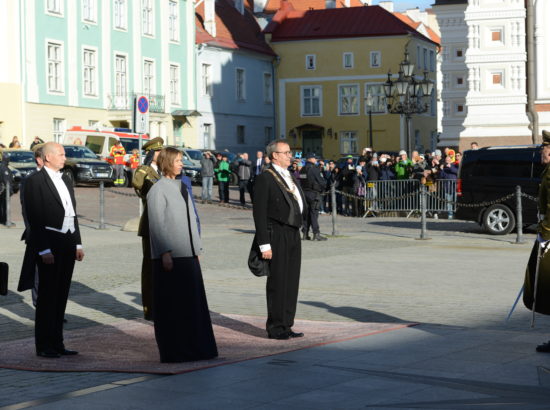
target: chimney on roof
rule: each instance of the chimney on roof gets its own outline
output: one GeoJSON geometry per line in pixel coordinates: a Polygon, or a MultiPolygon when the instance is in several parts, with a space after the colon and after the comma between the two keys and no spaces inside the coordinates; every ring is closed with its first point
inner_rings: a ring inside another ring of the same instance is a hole
{"type": "Polygon", "coordinates": [[[360,1],[363,5],[364,6],[371,6],[372,4],[372,0],[360,0],[360,1]]]}
{"type": "Polygon", "coordinates": [[[212,37],[216,37],[216,31],[215,8],[215,0],[204,0],[204,25],[205,29],[212,37]]]}
{"type": "Polygon", "coordinates": [[[239,12],[242,16],[244,13],[244,0],[234,0],[234,3],[235,7],[239,12]]]}
{"type": "Polygon", "coordinates": [[[380,1],[378,5],[383,8],[389,12],[393,13],[394,11],[394,6],[393,1],[387,0],[389,1],[380,1]]]}
{"type": "Polygon", "coordinates": [[[336,8],[336,0],[325,0],[325,8],[327,9],[331,9],[336,8]]]}

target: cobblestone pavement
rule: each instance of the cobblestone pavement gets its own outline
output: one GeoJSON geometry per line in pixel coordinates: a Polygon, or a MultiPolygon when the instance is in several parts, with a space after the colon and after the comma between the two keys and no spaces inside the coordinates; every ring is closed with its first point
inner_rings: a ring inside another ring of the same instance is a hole
{"type": "MultiPolygon", "coordinates": [[[[338,217],[338,236],[323,242],[303,241],[303,261],[298,318],[317,320],[384,322],[420,322],[439,332],[459,328],[502,332],[519,336],[540,335],[541,341],[548,337],[550,319],[541,316],[534,331],[529,328],[530,313],[520,303],[509,324],[503,322],[522,284],[524,271],[534,234],[526,233],[526,244],[515,244],[515,235],[497,236],[485,235],[477,225],[460,221],[432,220],[428,223],[428,240],[417,240],[420,232],[420,219],[390,218],[348,218],[338,217]]],[[[139,212],[139,204],[131,189],[108,190],[106,194],[107,230],[97,230],[98,188],[83,187],[76,190],[86,259],[76,267],[67,312],[68,330],[140,317],[140,242],[135,232],[120,231],[124,223],[139,212]]],[[[253,277],[246,268],[246,260],[254,229],[250,208],[241,209],[199,203],[205,252],[201,259],[210,308],[217,312],[256,315],[265,315],[264,289],[266,280],[253,277]]],[[[0,406],[47,397],[136,377],[140,375],[104,373],[56,373],[50,374],[0,369],[0,406]]],[[[15,292],[24,249],[21,241],[22,226],[16,197],[13,198],[13,219],[18,226],[0,230],[0,260],[10,263],[9,295],[0,299],[0,342],[32,336],[34,311],[28,291],[22,294],[15,292]]],[[[322,215],[320,219],[323,234],[331,234],[331,216],[322,215]]]]}

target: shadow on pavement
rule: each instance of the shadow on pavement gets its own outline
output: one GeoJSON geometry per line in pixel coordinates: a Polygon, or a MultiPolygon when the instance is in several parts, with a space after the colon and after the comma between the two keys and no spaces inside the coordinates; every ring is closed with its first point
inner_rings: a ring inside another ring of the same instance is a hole
{"type": "Polygon", "coordinates": [[[246,334],[250,336],[257,337],[265,339],[267,336],[265,329],[254,326],[249,323],[232,318],[222,314],[216,312],[210,311],[210,314],[213,322],[215,322],[219,326],[236,331],[240,333],[246,334]]]}
{"type": "Polygon", "coordinates": [[[91,308],[121,319],[134,319],[143,315],[142,311],[133,306],[119,301],[113,296],[109,294],[99,292],[79,282],[73,281],[71,286],[70,299],[73,302],[89,308],[91,308]],[[89,297],[81,297],[83,296],[91,296],[89,297]]]}
{"type": "Polygon", "coordinates": [[[331,313],[354,320],[355,321],[365,323],[410,323],[410,321],[405,321],[399,318],[374,311],[350,306],[332,306],[324,302],[312,301],[300,301],[300,303],[326,310],[331,313]]]}

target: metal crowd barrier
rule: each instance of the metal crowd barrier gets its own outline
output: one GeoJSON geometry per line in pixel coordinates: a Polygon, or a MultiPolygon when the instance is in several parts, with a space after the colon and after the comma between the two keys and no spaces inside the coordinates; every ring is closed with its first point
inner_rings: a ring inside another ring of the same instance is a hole
{"type": "MultiPolygon", "coordinates": [[[[367,184],[364,197],[365,207],[365,215],[371,214],[377,214],[387,212],[407,212],[410,214],[421,211],[421,205],[420,201],[421,193],[421,184],[419,180],[412,179],[408,180],[368,181],[367,184]]],[[[428,182],[425,186],[428,192],[432,194],[427,197],[426,212],[454,212],[456,209],[456,180],[437,180],[433,182],[428,182]]]]}

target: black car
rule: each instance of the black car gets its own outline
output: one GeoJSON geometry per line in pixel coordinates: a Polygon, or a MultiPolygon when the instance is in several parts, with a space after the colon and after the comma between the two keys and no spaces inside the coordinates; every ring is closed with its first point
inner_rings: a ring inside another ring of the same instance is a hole
{"type": "Polygon", "coordinates": [[[202,183],[201,168],[196,166],[190,161],[186,159],[183,159],[183,172],[186,176],[190,178],[192,183],[194,184],[201,185],[202,183]]]}
{"type": "MultiPolygon", "coordinates": [[[[490,234],[501,235],[509,233],[516,227],[516,200],[515,195],[501,202],[497,200],[515,192],[516,186],[521,186],[521,192],[537,198],[541,174],[544,168],[541,162],[540,146],[531,145],[529,146],[503,146],[482,148],[477,150],[468,150],[464,152],[458,175],[457,186],[457,205],[456,218],[478,222],[490,234]],[[484,207],[471,206],[471,204],[486,203],[484,207]]],[[[537,203],[527,198],[522,198],[522,218],[525,226],[537,223],[537,203]]]]}
{"type": "Polygon", "coordinates": [[[21,179],[26,178],[31,173],[36,170],[36,163],[34,157],[34,152],[30,150],[18,149],[4,149],[1,154],[9,157],[9,167],[12,172],[14,179],[14,185],[13,189],[15,193],[18,192],[21,179]]]}
{"type": "Polygon", "coordinates": [[[100,159],[93,151],[86,147],[81,145],[63,145],[65,150],[66,159],[65,170],[72,180],[74,185],[81,183],[97,183],[101,181],[112,182],[114,177],[113,167],[108,163],[100,159]]]}

